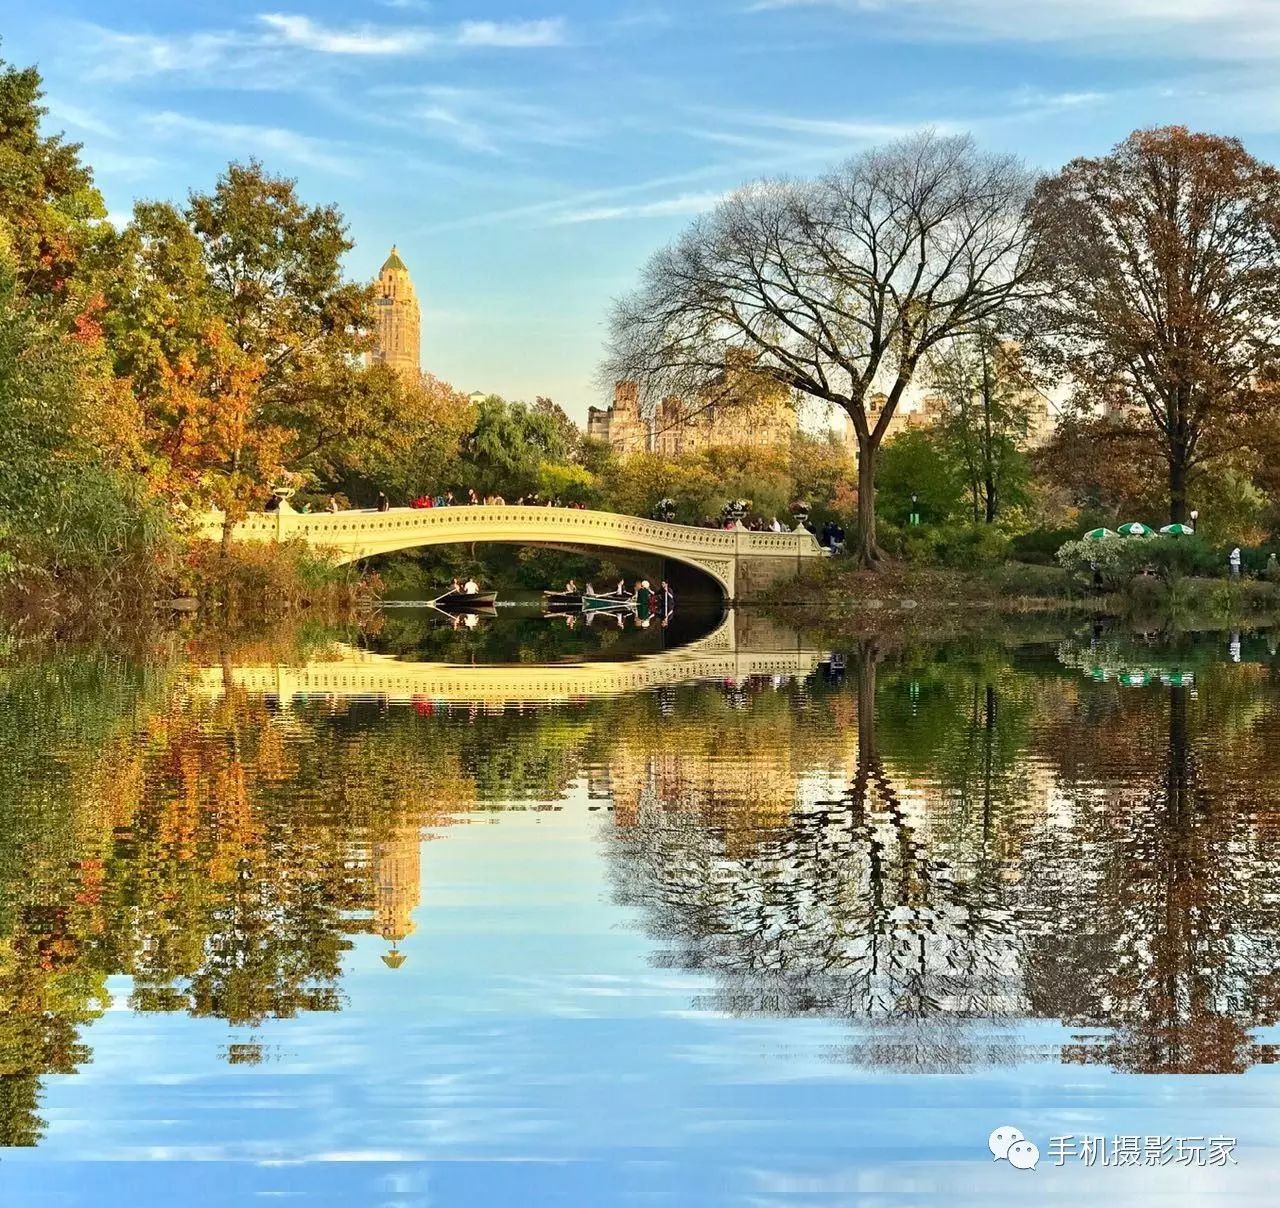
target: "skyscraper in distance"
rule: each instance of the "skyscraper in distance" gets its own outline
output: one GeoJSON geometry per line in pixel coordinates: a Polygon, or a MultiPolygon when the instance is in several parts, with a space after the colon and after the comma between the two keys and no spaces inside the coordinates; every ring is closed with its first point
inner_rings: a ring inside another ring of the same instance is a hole
{"type": "Polygon", "coordinates": [[[377,349],[374,359],[390,366],[403,376],[414,379],[420,375],[420,306],[407,268],[394,245],[379,272],[377,306],[379,324],[377,349]]]}

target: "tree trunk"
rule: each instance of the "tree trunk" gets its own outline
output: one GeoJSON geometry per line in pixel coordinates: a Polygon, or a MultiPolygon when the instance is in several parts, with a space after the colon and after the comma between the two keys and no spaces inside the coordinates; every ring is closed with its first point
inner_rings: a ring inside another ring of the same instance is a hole
{"type": "Polygon", "coordinates": [[[875,509],[875,471],[878,452],[878,442],[873,444],[870,438],[865,439],[859,436],[858,488],[858,545],[857,554],[859,561],[864,568],[873,568],[881,560],[876,540],[875,509]]]}
{"type": "Polygon", "coordinates": [[[983,411],[983,450],[985,502],[985,521],[989,524],[995,520],[997,505],[997,489],[995,481],[993,447],[992,422],[993,384],[987,347],[984,339],[982,346],[982,356],[983,376],[982,389],[983,411]]]}
{"type": "Polygon", "coordinates": [[[220,558],[225,559],[229,556],[232,541],[232,536],[234,527],[234,523],[229,512],[224,515],[220,547],[220,558]]]}
{"type": "Polygon", "coordinates": [[[1170,504],[1169,509],[1170,523],[1185,523],[1188,511],[1187,504],[1187,473],[1186,456],[1183,451],[1175,448],[1170,451],[1169,474],[1169,486],[1170,504]]]}

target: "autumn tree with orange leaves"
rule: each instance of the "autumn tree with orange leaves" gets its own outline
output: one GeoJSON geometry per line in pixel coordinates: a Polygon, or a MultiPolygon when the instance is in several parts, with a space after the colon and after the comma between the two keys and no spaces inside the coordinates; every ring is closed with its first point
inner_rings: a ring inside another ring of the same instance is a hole
{"type": "Polygon", "coordinates": [[[1262,412],[1272,408],[1272,391],[1259,388],[1280,351],[1280,171],[1250,155],[1236,139],[1166,127],[1135,132],[1105,157],[1075,160],[1038,187],[1032,210],[1046,292],[1031,312],[1031,327],[1042,335],[1040,350],[1050,364],[1069,375],[1088,410],[1107,400],[1117,423],[1154,442],[1166,472],[1169,520],[1186,521],[1193,482],[1210,461],[1243,447],[1262,412]]]}

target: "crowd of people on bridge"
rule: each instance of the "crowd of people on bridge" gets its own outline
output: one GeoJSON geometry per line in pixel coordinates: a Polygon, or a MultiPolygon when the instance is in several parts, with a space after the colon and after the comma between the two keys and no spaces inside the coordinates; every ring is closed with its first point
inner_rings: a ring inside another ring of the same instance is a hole
{"type": "MultiPolygon", "coordinates": [[[[460,506],[507,506],[508,500],[500,494],[479,495],[474,488],[468,488],[465,498],[457,499],[451,489],[439,494],[421,493],[410,500],[408,506],[413,509],[423,509],[460,506]]],[[[514,501],[516,506],[530,506],[563,507],[573,509],[586,509],[585,503],[563,501],[559,496],[544,497],[537,493],[521,496],[514,501]]],[[[384,507],[385,495],[380,492],[377,510],[382,511],[389,510],[389,501],[384,507]]]]}
{"type": "MultiPolygon", "coordinates": [[[[451,489],[437,494],[421,493],[411,499],[407,506],[412,509],[424,509],[461,506],[506,506],[508,501],[500,494],[479,495],[474,488],[468,488],[464,499],[457,499],[451,489]]],[[[768,519],[762,514],[737,515],[730,504],[718,517],[708,517],[699,522],[700,527],[733,530],[740,522],[747,531],[782,533],[792,530],[775,515],[768,519]]],[[[560,496],[545,496],[533,491],[514,500],[516,506],[550,507],[586,510],[586,503],[565,501],[560,496]]],[[[834,553],[844,552],[845,544],[845,530],[837,521],[829,520],[817,535],[822,545],[834,553]]],[[[363,510],[382,512],[391,511],[392,504],[385,492],[379,490],[374,507],[363,510]]],[[[265,511],[279,510],[282,500],[274,493],[268,500],[265,511]]],[[[336,496],[331,495],[325,509],[329,514],[342,510],[336,496]]],[[[813,533],[813,528],[802,518],[799,525],[813,533]]],[[[311,509],[304,502],[297,510],[306,513],[311,509]]]]}

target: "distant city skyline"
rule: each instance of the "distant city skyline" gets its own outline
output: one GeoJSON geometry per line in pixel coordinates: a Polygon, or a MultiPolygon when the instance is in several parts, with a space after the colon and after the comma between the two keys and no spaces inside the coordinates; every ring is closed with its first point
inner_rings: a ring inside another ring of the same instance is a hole
{"type": "Polygon", "coordinates": [[[231,1],[217,7],[146,0],[47,0],[37,11],[3,0],[5,59],[39,65],[46,81],[49,126],[82,143],[115,219],[126,219],[135,198],[181,199],[190,188],[208,189],[228,160],[258,157],[273,170],[297,177],[306,200],[339,204],[357,243],[347,262],[351,278],[373,280],[393,243],[409,267],[421,306],[422,367],[465,391],[493,391],[513,398],[554,397],[578,422],[610,396],[594,382],[611,298],[631,286],[647,256],[735,186],[763,174],[812,174],[867,146],[925,126],[970,131],[986,146],[1010,150],[1049,170],[1075,155],[1100,154],[1137,126],[1178,123],[1238,136],[1260,157],[1280,156],[1280,23],[1273,0],[899,0],[753,0],[593,3],[584,0],[381,0],[358,9],[330,2],[231,1]]]}

